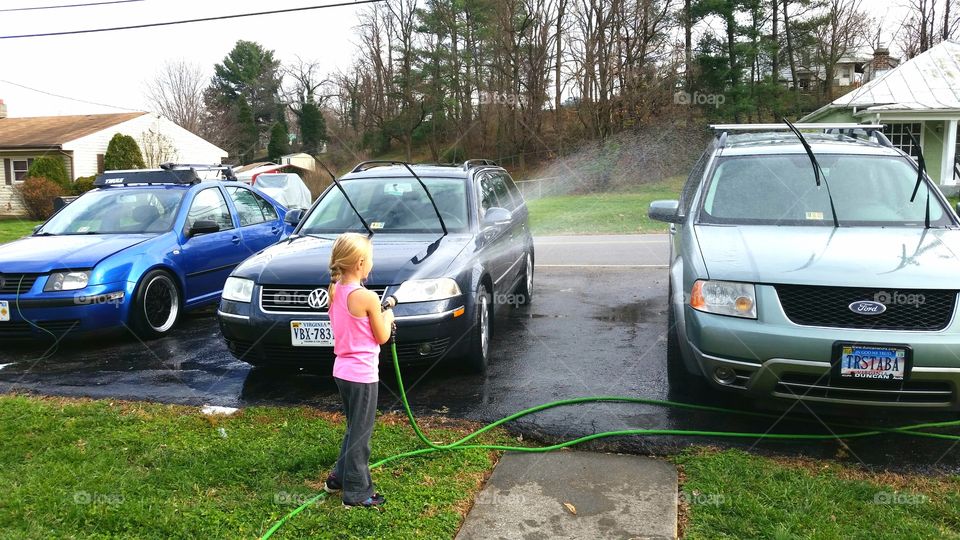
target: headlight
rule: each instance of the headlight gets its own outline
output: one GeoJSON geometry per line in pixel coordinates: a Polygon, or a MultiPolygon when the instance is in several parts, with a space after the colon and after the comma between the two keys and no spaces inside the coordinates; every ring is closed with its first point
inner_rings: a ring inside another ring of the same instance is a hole
{"type": "Polygon", "coordinates": [[[222,294],[222,299],[238,302],[249,303],[252,297],[254,285],[254,281],[249,279],[233,277],[231,276],[226,280],[222,294]]]}
{"type": "Polygon", "coordinates": [[[44,290],[46,292],[69,291],[82,289],[88,285],[90,275],[90,271],[73,271],[69,272],[56,272],[51,274],[47,280],[44,290]]]}
{"type": "Polygon", "coordinates": [[[440,278],[438,279],[412,280],[404,281],[394,295],[399,303],[418,302],[447,299],[461,294],[459,287],[454,279],[446,278],[440,278]]]}
{"type": "Polygon", "coordinates": [[[693,286],[691,295],[690,304],[694,309],[705,312],[738,317],[757,319],[755,285],[747,283],[721,281],[699,280],[693,286]]]}

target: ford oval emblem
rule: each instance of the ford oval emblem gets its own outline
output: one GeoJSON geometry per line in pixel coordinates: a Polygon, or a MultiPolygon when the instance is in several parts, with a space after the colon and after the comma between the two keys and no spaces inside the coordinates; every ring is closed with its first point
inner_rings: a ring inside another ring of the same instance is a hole
{"type": "Polygon", "coordinates": [[[857,301],[849,304],[848,308],[853,312],[862,315],[878,315],[884,313],[887,309],[886,305],[882,303],[874,301],[857,301]]]}

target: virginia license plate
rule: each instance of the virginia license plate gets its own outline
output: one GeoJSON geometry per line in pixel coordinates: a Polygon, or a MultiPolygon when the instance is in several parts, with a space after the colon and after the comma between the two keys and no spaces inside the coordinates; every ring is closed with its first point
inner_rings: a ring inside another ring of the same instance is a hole
{"type": "Polygon", "coordinates": [[[334,344],[334,339],[331,326],[330,321],[291,321],[290,325],[292,344],[294,346],[332,347],[334,344]]]}
{"type": "Polygon", "coordinates": [[[0,322],[10,321],[11,317],[9,307],[9,301],[0,301],[0,322]]]}
{"type": "Polygon", "coordinates": [[[908,348],[902,347],[879,345],[851,345],[845,344],[840,347],[839,374],[842,378],[873,380],[903,381],[907,372],[907,366],[909,355],[908,348]]]}

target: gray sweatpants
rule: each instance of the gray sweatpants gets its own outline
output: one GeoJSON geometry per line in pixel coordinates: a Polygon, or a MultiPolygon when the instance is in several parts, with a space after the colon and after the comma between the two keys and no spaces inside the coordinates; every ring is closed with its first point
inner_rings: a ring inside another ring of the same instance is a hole
{"type": "Polygon", "coordinates": [[[373,496],[374,490],[369,468],[371,449],[370,443],[375,421],[379,383],[359,383],[335,378],[342,401],[347,426],[340,453],[333,471],[341,481],[343,486],[342,495],[343,502],[351,504],[360,503],[373,496]]]}

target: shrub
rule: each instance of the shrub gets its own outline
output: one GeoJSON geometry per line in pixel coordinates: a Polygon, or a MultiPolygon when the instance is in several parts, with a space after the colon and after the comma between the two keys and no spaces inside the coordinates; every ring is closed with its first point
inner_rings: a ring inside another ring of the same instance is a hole
{"type": "Polygon", "coordinates": [[[133,137],[117,133],[111,138],[104,156],[104,170],[144,169],[145,165],[141,151],[137,143],[133,137]]]}
{"type": "Polygon", "coordinates": [[[61,186],[65,192],[72,191],[72,184],[68,175],[63,159],[55,156],[42,156],[33,160],[27,172],[26,177],[31,178],[44,178],[54,182],[61,186]]]}
{"type": "Polygon", "coordinates": [[[29,216],[32,220],[45,220],[53,214],[53,198],[66,194],[65,190],[57,183],[42,177],[29,177],[15,187],[29,216]]]}
{"type": "Polygon", "coordinates": [[[73,184],[73,189],[72,191],[74,195],[81,195],[84,193],[93,189],[96,176],[88,176],[86,177],[80,177],[75,180],[73,184]]]}

